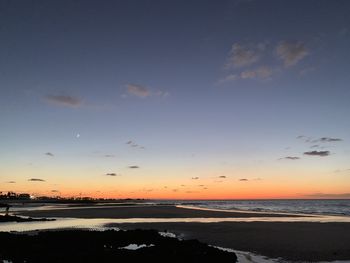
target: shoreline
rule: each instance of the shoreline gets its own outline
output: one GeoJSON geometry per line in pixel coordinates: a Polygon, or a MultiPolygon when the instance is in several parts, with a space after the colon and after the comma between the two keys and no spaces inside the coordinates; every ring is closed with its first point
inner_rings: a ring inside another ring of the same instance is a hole
{"type": "MultiPolygon", "coordinates": [[[[148,205],[144,206],[118,206],[92,207],[90,206],[72,207],[44,210],[45,209],[26,211],[19,211],[15,214],[36,217],[62,217],[85,218],[235,218],[264,217],[300,217],[300,215],[277,213],[254,212],[219,210],[194,209],[189,207],[183,207],[172,205],[148,205]]],[[[312,214],[307,216],[312,217],[312,214]]]]}

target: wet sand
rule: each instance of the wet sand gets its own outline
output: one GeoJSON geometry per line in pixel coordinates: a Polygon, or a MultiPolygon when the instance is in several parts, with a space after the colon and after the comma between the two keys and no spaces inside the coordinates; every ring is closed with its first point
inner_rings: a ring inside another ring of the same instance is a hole
{"type": "Polygon", "coordinates": [[[222,222],[218,223],[151,223],[121,224],[110,224],[123,229],[156,229],[160,231],[166,230],[181,236],[185,239],[197,239],[202,242],[217,246],[239,250],[252,252],[272,258],[282,258],[286,260],[301,261],[321,261],[350,260],[350,223],[318,223],[296,222],[283,223],[279,222],[222,222]]]}
{"type": "Polygon", "coordinates": [[[137,206],[123,207],[119,206],[111,207],[79,207],[60,209],[41,210],[21,212],[17,214],[34,217],[60,217],[83,218],[157,218],[219,218],[240,217],[244,218],[253,217],[296,217],[292,215],[278,214],[261,213],[216,211],[192,209],[178,207],[170,205],[164,205],[160,206],[137,206]]]}

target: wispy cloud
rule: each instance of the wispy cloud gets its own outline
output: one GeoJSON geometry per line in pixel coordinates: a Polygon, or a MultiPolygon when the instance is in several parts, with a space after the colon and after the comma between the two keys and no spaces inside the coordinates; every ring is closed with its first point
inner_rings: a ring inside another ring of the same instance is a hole
{"type": "Polygon", "coordinates": [[[223,179],[228,177],[225,176],[220,176],[217,178],[222,178],[223,179]]]}
{"type": "Polygon", "coordinates": [[[140,168],[140,167],[136,165],[131,165],[133,166],[128,166],[128,168],[132,169],[136,169],[140,168]]]}
{"type": "Polygon", "coordinates": [[[336,142],[343,141],[342,139],[338,138],[324,137],[321,138],[317,141],[322,142],[336,142]]]}
{"type": "Polygon", "coordinates": [[[301,157],[291,156],[288,156],[280,158],[280,160],[284,160],[282,159],[289,160],[299,160],[300,158],[301,157]]]}
{"type": "Polygon", "coordinates": [[[126,142],[126,144],[133,148],[144,149],[145,149],[145,147],[138,144],[130,140],[131,141],[126,142]]]}
{"type": "Polygon", "coordinates": [[[46,152],[45,155],[52,157],[54,157],[54,154],[50,152],[46,152]]]}
{"type": "Polygon", "coordinates": [[[244,181],[245,182],[249,180],[245,178],[241,178],[241,179],[238,180],[240,181],[244,181]]]}
{"type": "Polygon", "coordinates": [[[309,52],[305,46],[306,45],[302,42],[298,41],[299,42],[282,41],[277,45],[276,49],[276,53],[279,58],[283,61],[285,67],[289,67],[295,65],[309,54],[309,52]]]}
{"type": "MultiPolygon", "coordinates": [[[[340,138],[328,137],[314,138],[302,135],[298,136],[297,135],[297,139],[299,139],[305,142],[306,143],[323,143],[340,142],[344,140],[340,138]]],[[[315,148],[319,146],[320,145],[314,145],[315,148]]]]}
{"type": "Polygon", "coordinates": [[[330,152],[328,151],[306,151],[308,152],[304,152],[304,155],[314,156],[318,156],[322,157],[329,156],[330,154],[330,152]]]}
{"type": "Polygon", "coordinates": [[[46,102],[60,106],[71,107],[77,107],[81,105],[82,103],[82,101],[78,98],[66,95],[48,95],[44,97],[46,101],[46,102]]]}
{"type": "Polygon", "coordinates": [[[30,178],[32,179],[28,179],[28,181],[35,182],[45,182],[45,180],[38,178],[30,178]]]}
{"type": "Polygon", "coordinates": [[[273,73],[273,71],[270,67],[264,66],[262,66],[256,69],[243,71],[242,71],[239,76],[239,78],[244,79],[253,79],[257,78],[262,79],[266,79],[270,78],[273,73]]]}
{"type": "Polygon", "coordinates": [[[198,180],[200,178],[198,177],[192,177],[193,180],[198,180]]]}
{"type": "Polygon", "coordinates": [[[131,95],[143,98],[147,97],[151,95],[151,93],[149,89],[143,86],[134,84],[126,84],[127,92],[131,95]]]}
{"type": "Polygon", "coordinates": [[[227,75],[219,80],[217,84],[223,84],[239,80],[247,80],[251,79],[262,80],[266,80],[271,79],[273,75],[279,72],[283,69],[296,65],[310,53],[302,41],[297,41],[293,42],[289,41],[281,41],[274,44],[267,42],[243,44],[241,43],[234,43],[231,48],[229,56],[226,60],[225,69],[228,70],[227,75]],[[273,61],[275,60],[282,62],[284,66],[280,65],[276,65],[273,61]]]}
{"type": "Polygon", "coordinates": [[[229,57],[226,64],[226,67],[232,67],[237,68],[249,66],[255,63],[259,60],[260,56],[261,48],[263,46],[255,45],[244,45],[237,43],[236,43],[232,45],[229,57]]]}
{"type": "Polygon", "coordinates": [[[8,181],[5,183],[12,184],[17,183],[14,181],[8,181]]]}
{"type": "MultiPolygon", "coordinates": [[[[142,98],[151,97],[149,96],[158,97],[162,97],[164,98],[169,96],[169,92],[161,90],[152,91],[152,90],[145,86],[136,84],[128,84],[126,85],[127,93],[129,95],[138,97],[142,98]]],[[[127,97],[126,93],[122,96],[127,97]]]]}
{"type": "Polygon", "coordinates": [[[108,158],[112,158],[116,156],[115,155],[109,154],[105,154],[104,157],[108,158]]]}

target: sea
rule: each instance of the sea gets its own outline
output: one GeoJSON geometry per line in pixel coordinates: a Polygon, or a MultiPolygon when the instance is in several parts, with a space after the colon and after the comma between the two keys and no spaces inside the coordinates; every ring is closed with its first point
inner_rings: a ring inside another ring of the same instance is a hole
{"type": "Polygon", "coordinates": [[[284,213],[303,214],[326,215],[335,215],[350,216],[350,199],[310,199],[289,199],[277,200],[272,200],[176,200],[178,201],[170,200],[157,200],[154,202],[161,204],[172,204],[196,207],[200,208],[222,210],[236,210],[258,212],[271,212],[284,213]]]}

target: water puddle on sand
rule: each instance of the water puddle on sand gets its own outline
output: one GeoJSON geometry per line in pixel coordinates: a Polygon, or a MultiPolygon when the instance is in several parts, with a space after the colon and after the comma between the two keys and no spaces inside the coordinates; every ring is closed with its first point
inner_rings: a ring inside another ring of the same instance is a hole
{"type": "Polygon", "coordinates": [[[212,223],[221,222],[316,222],[320,223],[341,222],[350,222],[350,217],[342,216],[315,216],[311,217],[260,217],[238,218],[134,218],[122,219],[100,218],[89,219],[81,218],[58,218],[54,221],[20,222],[8,222],[0,223],[0,232],[19,231],[27,231],[51,229],[74,228],[101,228],[105,225],[111,223],[163,223],[186,222],[212,223]]]}

